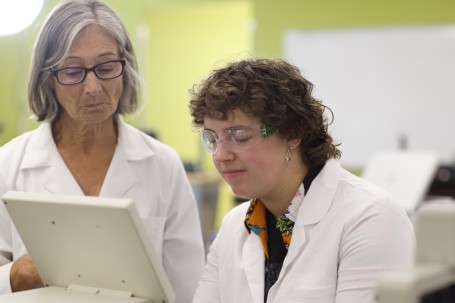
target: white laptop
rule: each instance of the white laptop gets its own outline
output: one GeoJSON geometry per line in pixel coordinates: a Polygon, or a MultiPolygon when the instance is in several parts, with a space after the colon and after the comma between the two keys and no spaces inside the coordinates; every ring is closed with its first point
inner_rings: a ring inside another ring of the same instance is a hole
{"type": "Polygon", "coordinates": [[[404,206],[408,214],[413,214],[424,199],[433,180],[438,167],[439,158],[437,152],[414,150],[385,150],[376,152],[366,164],[362,172],[362,178],[371,182],[387,190],[395,200],[404,206]]]}
{"type": "Polygon", "coordinates": [[[60,195],[41,193],[19,192],[10,191],[5,194],[2,199],[40,275],[47,287],[0,296],[0,302],[49,303],[73,302],[120,303],[140,302],[155,303],[171,303],[176,299],[173,290],[152,245],[132,200],[113,198],[60,195]]]}

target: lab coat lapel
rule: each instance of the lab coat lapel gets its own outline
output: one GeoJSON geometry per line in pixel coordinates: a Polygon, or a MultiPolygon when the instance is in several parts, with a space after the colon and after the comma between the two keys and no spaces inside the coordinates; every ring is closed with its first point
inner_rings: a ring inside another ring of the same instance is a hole
{"type": "Polygon", "coordinates": [[[31,137],[30,141],[25,150],[23,160],[20,169],[22,178],[27,173],[27,180],[18,180],[18,184],[27,184],[28,187],[38,192],[47,192],[61,194],[65,194],[82,195],[83,193],[76,181],[71,174],[57,150],[55,143],[52,137],[50,123],[45,122],[37,129],[35,135],[31,137]]]}
{"type": "Polygon", "coordinates": [[[303,200],[297,215],[297,219],[294,228],[290,247],[282,268],[282,273],[284,274],[288,268],[301,253],[304,248],[305,243],[307,239],[305,233],[311,226],[320,222],[327,213],[333,201],[339,180],[339,177],[341,170],[340,164],[335,160],[329,160],[319,174],[313,181],[303,200]]]}
{"type": "MultiPolygon", "coordinates": [[[[36,130],[36,134],[32,137],[25,151],[24,158],[21,164],[21,171],[25,174],[28,170],[32,171],[27,183],[34,182],[35,190],[40,192],[44,190],[51,193],[61,194],[80,195],[84,194],[59,154],[51,133],[51,128],[50,123],[45,122],[36,130]]],[[[139,161],[151,156],[153,154],[147,146],[141,133],[132,127],[126,124],[118,118],[119,134],[118,142],[111,165],[104,181],[100,196],[113,196],[120,197],[124,194],[138,182],[137,174],[131,164],[134,161],[139,161]],[[128,146],[127,151],[124,146],[128,146]]],[[[135,166],[145,169],[139,165],[135,166]]]]}
{"type": "Polygon", "coordinates": [[[105,179],[100,195],[103,196],[109,196],[122,197],[130,189],[139,183],[138,175],[145,175],[144,173],[140,173],[139,170],[143,170],[147,168],[137,163],[149,157],[153,156],[153,153],[147,145],[142,133],[133,127],[123,122],[120,116],[117,119],[119,136],[117,146],[108,172],[105,179]]]}
{"type": "MultiPolygon", "coordinates": [[[[43,172],[42,181],[43,179],[43,186],[48,192],[56,194],[79,195],[85,195],[77,182],[61,158],[58,158],[54,163],[43,172]]],[[[39,178],[39,173],[37,173],[36,177],[39,178]]]]}
{"type": "Polygon", "coordinates": [[[243,258],[244,269],[252,297],[254,303],[263,303],[264,299],[264,269],[265,259],[261,241],[260,238],[253,233],[250,233],[244,245],[242,254],[243,258]]]}
{"type": "Polygon", "coordinates": [[[124,151],[122,146],[117,145],[112,161],[105,179],[99,196],[121,197],[131,188],[139,182],[128,160],[127,156],[124,151]]]}

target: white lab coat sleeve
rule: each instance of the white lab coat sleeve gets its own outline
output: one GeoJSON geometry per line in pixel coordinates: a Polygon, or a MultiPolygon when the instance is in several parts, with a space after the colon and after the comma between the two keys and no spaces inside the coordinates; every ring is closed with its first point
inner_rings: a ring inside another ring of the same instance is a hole
{"type": "Polygon", "coordinates": [[[218,251],[219,247],[218,243],[219,243],[221,235],[222,229],[211,245],[209,253],[207,257],[207,262],[205,268],[204,273],[200,281],[194,298],[193,303],[217,303],[221,302],[220,294],[219,277],[218,251]]]}
{"type": "Polygon", "coordinates": [[[180,159],[175,157],[170,168],[171,172],[167,176],[169,186],[167,190],[168,210],[168,215],[165,225],[163,249],[163,265],[167,273],[176,294],[176,299],[175,303],[190,303],[193,297],[199,280],[202,274],[205,260],[205,256],[201,228],[196,200],[180,159]]]}
{"type": "Polygon", "coordinates": [[[10,274],[12,263],[10,260],[9,262],[5,264],[0,266],[0,295],[5,294],[11,293],[12,292],[10,284],[10,274]]]}
{"type": "Polygon", "coordinates": [[[12,251],[11,226],[9,218],[6,209],[1,202],[0,209],[0,294],[11,293],[10,278],[10,271],[12,263],[12,251]]]}
{"type": "Polygon", "coordinates": [[[409,267],[413,265],[415,245],[415,239],[412,225],[406,217],[406,213],[395,203],[384,203],[380,201],[372,207],[365,209],[356,216],[345,226],[342,236],[339,254],[339,262],[336,303],[356,303],[375,302],[375,289],[378,277],[385,271],[409,267]]]}
{"type": "MultiPolygon", "coordinates": [[[[10,273],[12,262],[13,257],[12,252],[12,234],[11,221],[9,215],[2,201],[0,204],[0,294],[11,293],[10,278],[10,273]]],[[[6,191],[6,187],[3,180],[3,175],[0,174],[0,198],[6,191]]]]}

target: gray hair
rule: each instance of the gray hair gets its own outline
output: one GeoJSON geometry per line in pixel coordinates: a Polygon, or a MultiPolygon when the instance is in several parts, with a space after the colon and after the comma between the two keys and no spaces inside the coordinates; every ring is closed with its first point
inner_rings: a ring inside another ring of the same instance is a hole
{"type": "Polygon", "coordinates": [[[118,49],[126,62],[123,77],[123,88],[116,114],[127,114],[136,112],[140,106],[139,100],[141,81],[138,73],[137,62],[130,39],[122,22],[116,13],[108,6],[99,0],[75,0],[71,1],[62,1],[48,16],[41,29],[33,51],[28,91],[29,105],[32,112],[38,121],[55,121],[59,117],[61,109],[51,85],[52,70],[61,62],[69,50],[74,40],[79,33],[88,26],[95,24],[103,29],[113,37],[118,44],[118,49]]]}

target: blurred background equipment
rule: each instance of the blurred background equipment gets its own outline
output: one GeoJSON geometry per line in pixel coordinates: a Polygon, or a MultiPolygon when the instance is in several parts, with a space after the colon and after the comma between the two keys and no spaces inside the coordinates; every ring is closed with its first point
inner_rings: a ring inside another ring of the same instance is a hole
{"type": "Polygon", "coordinates": [[[451,303],[455,302],[455,239],[454,235],[455,227],[455,201],[452,199],[444,199],[424,204],[418,211],[416,225],[417,246],[416,263],[413,268],[406,269],[399,271],[392,271],[385,274],[379,280],[377,291],[377,303],[451,303]]]}
{"type": "Polygon", "coordinates": [[[429,189],[432,183],[438,167],[439,158],[437,153],[432,151],[408,150],[382,150],[374,153],[372,157],[367,161],[362,172],[361,177],[385,189],[391,194],[393,199],[402,205],[406,210],[408,215],[412,215],[420,205],[426,198],[429,189]]]}

